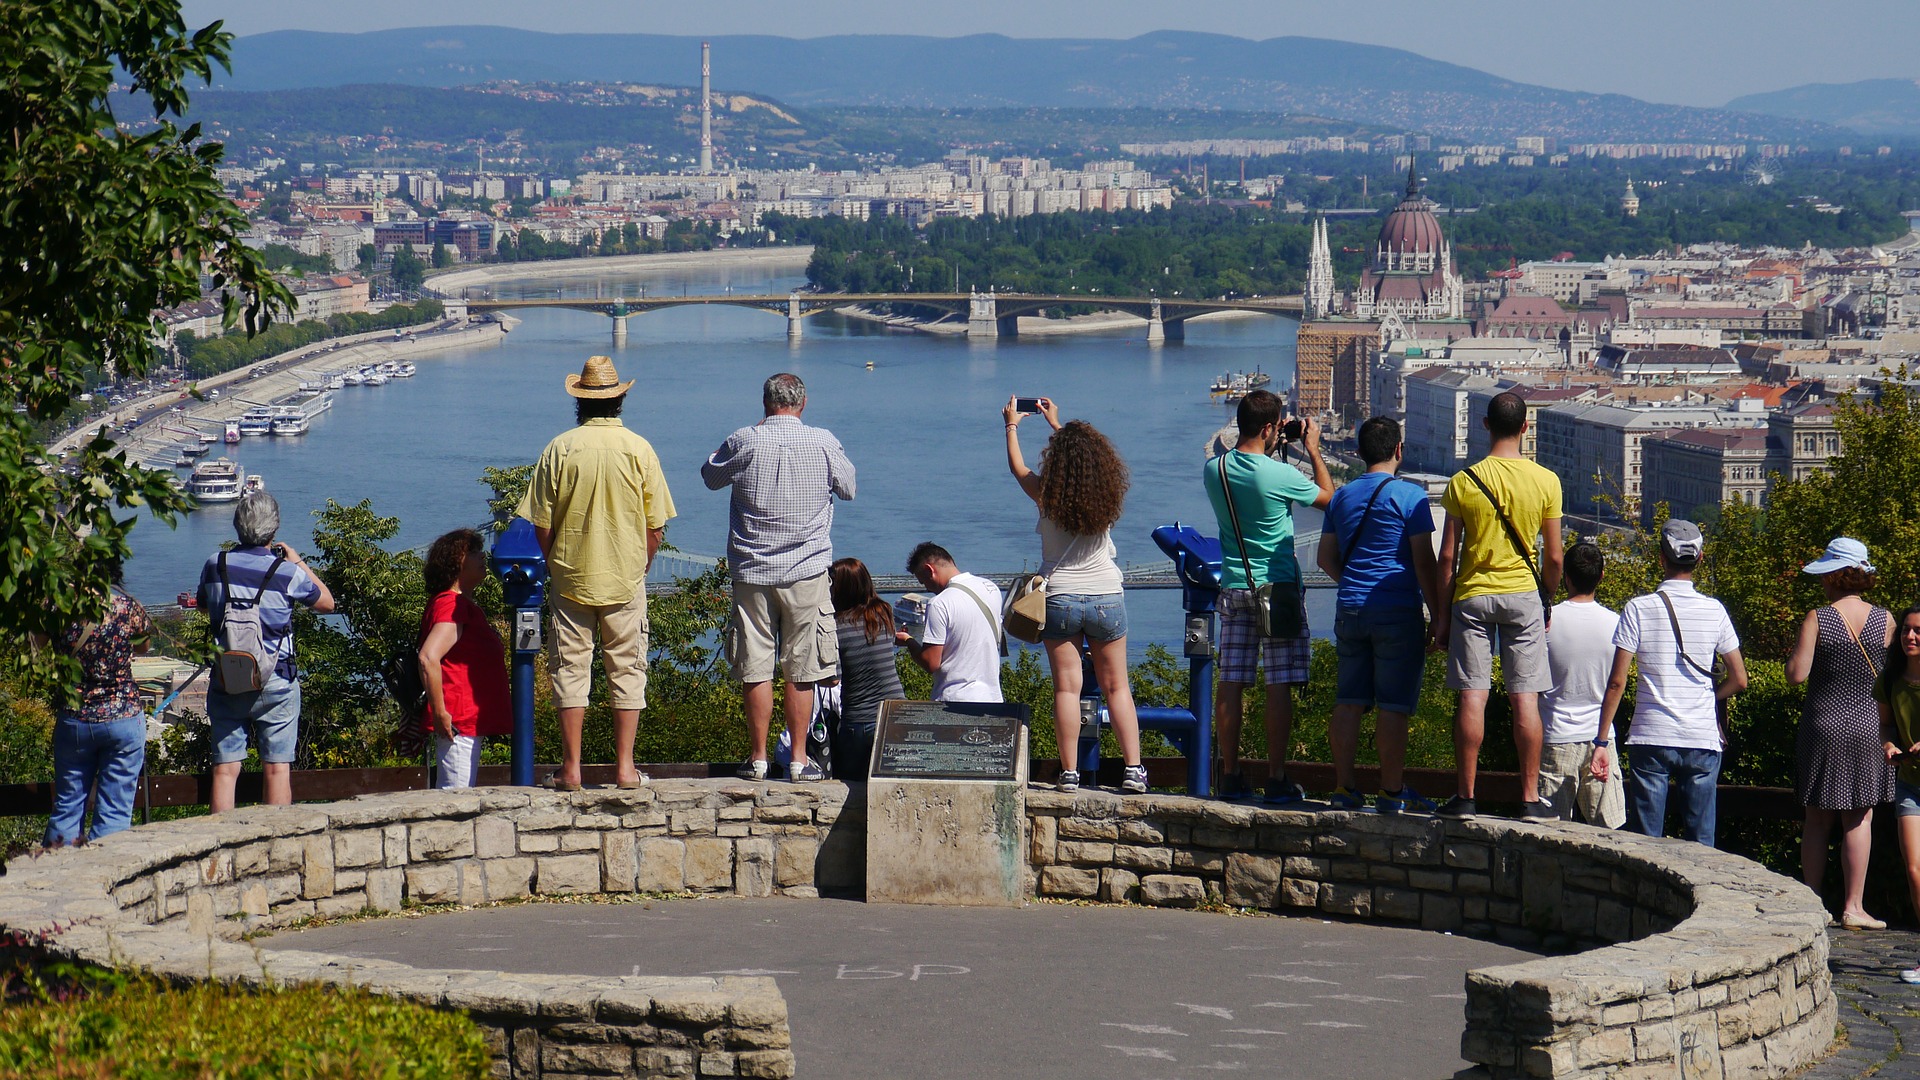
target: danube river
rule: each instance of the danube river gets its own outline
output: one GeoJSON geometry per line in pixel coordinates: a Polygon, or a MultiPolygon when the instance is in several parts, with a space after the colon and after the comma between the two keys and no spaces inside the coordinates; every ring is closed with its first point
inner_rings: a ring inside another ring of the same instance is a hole
{"type": "MultiPolygon", "coordinates": [[[[668,529],[668,542],[692,554],[724,553],[728,495],[705,489],[698,467],[734,428],[758,420],[761,382],[779,370],[798,372],[810,387],[806,421],[834,430],[859,471],[857,499],[836,509],[834,550],[897,574],[913,544],[931,538],[952,550],[963,568],[1006,573],[1038,563],[1035,511],[1006,471],[1000,409],[1010,395],[1053,397],[1066,418],[1085,418],[1111,436],[1131,468],[1132,486],[1115,538],[1123,562],[1164,562],[1149,531],[1176,519],[1214,530],[1200,481],[1203,444],[1231,415],[1207,390],[1221,372],[1263,369],[1279,389],[1292,383],[1296,321],[1278,316],[1192,324],[1184,341],[1149,347],[1142,327],[996,343],[897,332],[825,314],[808,319],[804,339],[789,342],[784,317],[745,308],[703,305],[632,316],[626,343],[613,347],[606,317],[561,309],[532,309],[501,343],[421,357],[413,379],[344,389],[304,437],[244,441],[237,455],[244,472],[260,474],[283,508],[283,536],[310,551],[312,513],[330,499],[347,504],[369,499],[375,512],[400,518],[396,546],[419,546],[450,527],[481,523],[487,515],[482,469],[531,462],[549,438],[572,423],[572,406],[561,381],[593,353],[611,353],[623,378],[637,378],[624,417],[659,453],[678,512],[668,529]]],[[[783,293],[804,283],[794,266],[728,265],[494,284],[499,297],[741,292],[783,293]]],[[[203,560],[232,534],[230,508],[217,505],[191,515],[174,531],[148,518],[134,529],[126,584],[144,602],[165,603],[194,586],[203,560]]],[[[1131,593],[1132,642],[1177,645],[1181,631],[1177,591],[1131,593]]],[[[1047,427],[1032,416],[1021,427],[1029,464],[1037,466],[1047,427]]],[[[1315,633],[1331,632],[1330,592],[1311,593],[1315,633]]],[[[1301,530],[1317,529],[1318,514],[1306,511],[1301,530]]]]}

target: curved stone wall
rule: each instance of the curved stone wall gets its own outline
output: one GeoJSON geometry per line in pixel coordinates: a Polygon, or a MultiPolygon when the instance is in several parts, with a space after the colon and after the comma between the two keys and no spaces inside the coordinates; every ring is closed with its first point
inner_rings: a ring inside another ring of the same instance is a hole
{"type": "MultiPolygon", "coordinates": [[[[0,884],[0,927],[51,936],[41,952],[85,962],[141,966],[169,978],[349,984],[471,1013],[487,1032],[503,1077],[793,1075],[786,1006],[771,978],[608,978],[429,970],[309,952],[252,950],[244,934],[322,916],[440,902],[471,904],[542,895],[684,891],[759,896],[859,892],[864,872],[864,818],[842,786],[660,780],[640,790],[557,793],[509,788],[371,796],[332,805],[267,808],[141,827],[85,848],[14,861],[0,884]]],[[[1468,973],[1463,1055],[1493,1077],[1650,1076],[1781,1076],[1817,1058],[1834,1032],[1824,912],[1814,894],[1745,860],[1698,846],[1559,825],[1268,810],[1187,798],[1027,791],[1031,894],[1185,907],[1214,902],[1281,912],[1306,911],[1472,934],[1568,954],[1468,973]]]]}

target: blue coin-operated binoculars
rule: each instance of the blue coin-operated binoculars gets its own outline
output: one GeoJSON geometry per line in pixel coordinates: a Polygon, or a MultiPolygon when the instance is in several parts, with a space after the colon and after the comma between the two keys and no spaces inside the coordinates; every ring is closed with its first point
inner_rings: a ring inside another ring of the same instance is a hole
{"type": "Polygon", "coordinates": [[[521,786],[534,785],[534,661],[542,647],[541,617],[547,564],[530,521],[516,517],[494,541],[491,556],[492,571],[501,579],[507,605],[511,610],[511,695],[513,714],[511,753],[511,783],[521,786]]]}
{"type": "MultiPolygon", "coordinates": [[[[1202,798],[1211,795],[1212,731],[1215,608],[1220,587],[1222,555],[1219,540],[1177,523],[1153,529],[1152,538],[1173,561],[1181,584],[1185,624],[1182,651],[1189,661],[1188,707],[1136,706],[1141,730],[1160,730],[1187,759],[1187,793],[1202,798]]],[[[1099,766],[1099,723],[1105,720],[1106,709],[1090,663],[1085,670],[1079,761],[1081,771],[1092,774],[1099,766]]]]}

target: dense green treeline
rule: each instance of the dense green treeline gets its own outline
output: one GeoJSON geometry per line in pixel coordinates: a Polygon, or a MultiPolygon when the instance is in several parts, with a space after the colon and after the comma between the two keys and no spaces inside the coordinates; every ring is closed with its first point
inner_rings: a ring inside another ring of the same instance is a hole
{"type": "Polygon", "coordinates": [[[680,219],[670,223],[664,237],[655,239],[644,236],[636,222],[594,233],[590,232],[578,242],[548,240],[527,229],[506,232],[500,238],[494,258],[503,262],[543,261],[586,257],[712,250],[718,239],[717,226],[680,219]]]}
{"type": "Polygon", "coordinates": [[[438,321],[445,313],[439,300],[425,299],[411,305],[393,305],[378,313],[358,312],[336,314],[325,321],[307,320],[295,324],[277,323],[255,336],[237,330],[218,337],[201,339],[188,330],[175,338],[187,376],[198,379],[225,373],[267,357],[332,338],[386,329],[396,329],[438,321]]]}

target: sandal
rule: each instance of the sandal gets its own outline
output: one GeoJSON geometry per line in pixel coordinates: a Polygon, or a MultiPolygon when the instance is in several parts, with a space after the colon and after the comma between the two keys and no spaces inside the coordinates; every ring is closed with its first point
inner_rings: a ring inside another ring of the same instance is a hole
{"type": "Polygon", "coordinates": [[[541,786],[549,790],[561,792],[577,792],[583,789],[579,782],[569,782],[560,780],[558,776],[554,775],[549,777],[541,786]]]}

